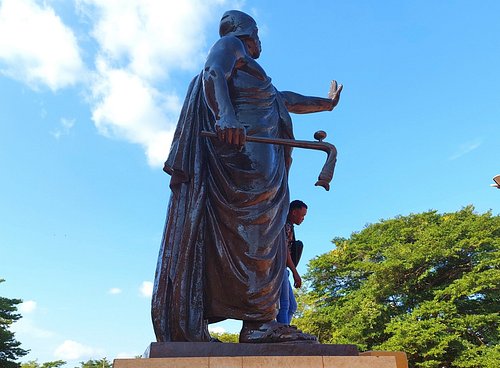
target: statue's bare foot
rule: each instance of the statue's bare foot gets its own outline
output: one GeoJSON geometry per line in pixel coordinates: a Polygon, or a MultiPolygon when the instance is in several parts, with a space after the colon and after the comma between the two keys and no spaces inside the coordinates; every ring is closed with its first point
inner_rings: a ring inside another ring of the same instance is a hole
{"type": "Polygon", "coordinates": [[[317,344],[318,342],[315,336],[305,333],[300,330],[295,326],[285,325],[275,321],[265,322],[249,322],[245,321],[239,337],[239,343],[278,343],[295,344],[302,343],[317,344]]]}

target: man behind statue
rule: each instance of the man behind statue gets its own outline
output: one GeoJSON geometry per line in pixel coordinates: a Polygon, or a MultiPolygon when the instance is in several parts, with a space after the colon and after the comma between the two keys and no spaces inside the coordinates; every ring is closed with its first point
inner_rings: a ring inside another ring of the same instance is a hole
{"type": "MultiPolygon", "coordinates": [[[[287,250],[286,265],[280,293],[279,304],[279,308],[276,321],[286,325],[290,325],[293,316],[297,309],[297,305],[293,291],[289,279],[289,269],[292,273],[295,288],[300,288],[302,284],[302,280],[296,268],[298,264],[299,259],[293,259],[292,254],[292,249],[296,244],[294,225],[299,225],[303,222],[306,215],[308,207],[302,200],[293,200],[290,204],[285,227],[285,231],[287,246],[287,250]]],[[[299,252],[303,252],[301,248],[299,252]]]]}
{"type": "Polygon", "coordinates": [[[164,170],[171,175],[170,187],[172,191],[156,273],[152,304],[152,318],[157,341],[210,341],[207,324],[229,319],[243,320],[240,342],[248,343],[289,342],[316,342],[316,338],[293,327],[276,322],[277,307],[287,251],[284,227],[289,206],[288,171],[291,163],[290,150],[281,146],[246,142],[246,136],[294,139],[289,112],[306,113],[331,110],[337,105],[342,87],[334,88],[333,98],[306,97],[292,92],[279,92],[256,60],[260,56],[261,46],[255,21],[243,12],[233,10],[225,13],[221,19],[219,32],[221,37],[210,50],[204,69],[190,84],[164,170]],[[218,139],[204,138],[200,134],[201,130],[216,131],[218,139]]]}

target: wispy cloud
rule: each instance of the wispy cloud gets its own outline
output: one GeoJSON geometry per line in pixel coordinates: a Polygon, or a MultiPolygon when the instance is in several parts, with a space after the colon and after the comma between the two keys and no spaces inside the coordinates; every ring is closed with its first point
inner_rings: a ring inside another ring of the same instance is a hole
{"type": "Polygon", "coordinates": [[[51,134],[55,137],[53,138],[59,139],[63,136],[69,135],[69,134],[75,123],[75,119],[61,118],[60,121],[60,125],[58,128],[51,132],[51,134]]]}
{"type": "Polygon", "coordinates": [[[37,306],[37,303],[31,299],[20,304],[18,308],[21,313],[24,314],[29,314],[34,312],[37,306]]]}
{"type": "Polygon", "coordinates": [[[209,332],[213,333],[217,333],[220,334],[226,333],[226,329],[222,327],[218,326],[213,326],[215,327],[209,326],[209,332]]]}
{"type": "Polygon", "coordinates": [[[2,74],[21,81],[36,89],[41,86],[46,86],[54,91],[67,86],[75,84],[84,74],[85,69],[81,57],[76,38],[72,30],[63,23],[61,19],[51,7],[36,2],[32,0],[3,0],[0,4],[0,69],[2,74]]]}
{"type": "Polygon", "coordinates": [[[35,323],[35,319],[36,313],[38,306],[36,301],[28,300],[18,305],[18,310],[22,313],[23,317],[17,321],[12,325],[12,331],[19,335],[22,340],[25,337],[39,339],[46,339],[55,336],[54,332],[40,327],[35,323]]]}
{"type": "Polygon", "coordinates": [[[224,2],[219,0],[191,0],[179,2],[153,1],[145,2],[135,1],[81,0],[79,3],[83,13],[92,21],[93,27],[92,33],[98,45],[95,62],[96,68],[90,84],[92,118],[100,134],[141,145],[144,149],[148,162],[152,166],[161,166],[167,157],[181,105],[181,101],[170,82],[170,76],[175,72],[181,70],[191,70],[194,74],[202,65],[206,49],[205,28],[219,16],[224,2]]]}
{"type": "Polygon", "coordinates": [[[24,317],[12,325],[12,331],[13,331],[20,336],[20,340],[22,341],[23,337],[29,337],[39,339],[46,339],[55,336],[55,333],[52,331],[38,327],[32,319],[27,317],[24,317]]]}
{"type": "Polygon", "coordinates": [[[161,166],[166,158],[175,127],[175,116],[180,110],[180,101],[176,95],[163,93],[154,87],[146,80],[127,70],[113,68],[108,65],[106,60],[100,59],[98,63],[98,68],[91,87],[92,101],[92,118],[99,132],[103,135],[128,141],[144,147],[149,164],[153,166],[161,166]]]}
{"type": "Polygon", "coordinates": [[[460,145],[456,152],[448,158],[450,159],[448,160],[455,160],[471,152],[480,147],[482,143],[483,143],[481,139],[477,138],[473,140],[460,145]]]}
{"type": "Polygon", "coordinates": [[[57,359],[68,360],[72,360],[101,357],[105,355],[104,350],[99,348],[95,348],[72,340],[66,340],[58,346],[54,351],[54,355],[57,359]]]}
{"type": "Polygon", "coordinates": [[[151,297],[153,292],[153,282],[147,281],[143,281],[139,289],[141,296],[146,297],[151,297]]]}
{"type": "Polygon", "coordinates": [[[136,352],[132,352],[134,353],[128,352],[119,352],[116,356],[116,358],[121,359],[131,358],[135,358],[136,356],[140,356],[143,354],[136,352]]]}
{"type": "Polygon", "coordinates": [[[16,333],[19,337],[21,341],[24,339],[32,339],[43,340],[48,339],[55,336],[54,332],[38,326],[36,322],[35,322],[38,305],[34,300],[28,300],[18,305],[19,312],[20,311],[24,317],[12,324],[12,331],[16,333]]]}
{"type": "Polygon", "coordinates": [[[223,2],[219,0],[191,0],[179,2],[167,1],[141,1],[80,0],[79,4],[82,11],[93,23],[93,35],[99,46],[99,53],[108,60],[120,63],[125,68],[142,78],[151,79],[168,76],[172,70],[179,69],[190,70],[198,66],[203,60],[203,50],[205,46],[205,26],[216,16],[220,16],[220,10],[223,2]]]}
{"type": "Polygon", "coordinates": [[[116,295],[122,293],[122,290],[120,288],[114,287],[110,289],[109,289],[108,293],[114,295],[116,295]]]}

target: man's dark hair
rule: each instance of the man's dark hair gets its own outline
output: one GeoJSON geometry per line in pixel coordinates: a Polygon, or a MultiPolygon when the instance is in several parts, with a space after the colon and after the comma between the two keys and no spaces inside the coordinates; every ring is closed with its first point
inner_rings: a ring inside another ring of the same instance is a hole
{"type": "Polygon", "coordinates": [[[295,200],[290,203],[289,211],[296,210],[294,209],[306,208],[306,209],[308,208],[306,204],[300,200],[295,200]]]}

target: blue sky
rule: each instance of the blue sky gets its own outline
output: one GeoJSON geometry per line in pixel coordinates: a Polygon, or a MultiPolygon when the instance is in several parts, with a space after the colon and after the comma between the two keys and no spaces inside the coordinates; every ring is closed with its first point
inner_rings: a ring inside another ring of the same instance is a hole
{"type": "MultiPolygon", "coordinates": [[[[292,198],[303,199],[309,206],[308,216],[296,232],[307,248],[299,272],[305,272],[307,260],[331,249],[333,236],[345,236],[383,218],[429,210],[454,211],[472,203],[478,212],[500,213],[500,191],[489,186],[493,176],[500,173],[500,3],[496,1],[293,1],[238,1],[194,0],[176,1],[46,0],[0,0],[0,211],[0,278],[7,279],[0,287],[0,296],[21,298],[23,319],[13,326],[16,336],[31,353],[22,360],[68,360],[71,364],[92,358],[140,355],[154,338],[150,318],[150,293],[169,195],[169,178],[161,169],[189,80],[201,69],[208,50],[218,36],[218,22],[224,10],[239,8],[253,15],[259,25],[263,51],[259,61],[279,89],[326,97],[331,78],[344,84],[341,102],[333,112],[293,116],[296,139],[311,140],[314,132],[322,128],[340,153],[330,193],[313,185],[326,157],[322,152],[295,149],[290,181],[292,198]]],[[[240,322],[228,321],[215,326],[230,332],[238,331],[240,322]]]]}

